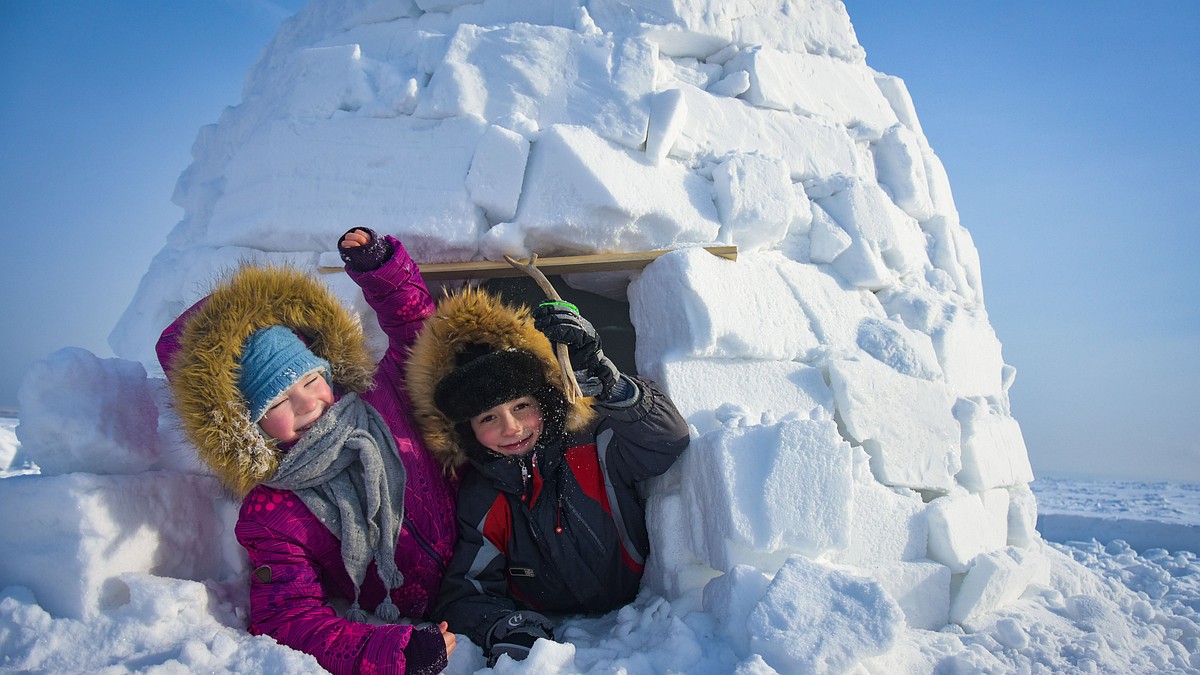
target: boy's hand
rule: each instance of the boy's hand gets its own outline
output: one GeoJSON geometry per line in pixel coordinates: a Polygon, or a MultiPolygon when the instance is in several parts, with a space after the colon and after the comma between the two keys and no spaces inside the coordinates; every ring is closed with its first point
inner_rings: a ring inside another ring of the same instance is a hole
{"type": "Polygon", "coordinates": [[[560,301],[547,301],[535,308],[532,313],[535,328],[541,332],[553,343],[567,344],[570,360],[582,392],[586,396],[597,396],[605,400],[620,374],[615,366],[603,353],[600,339],[593,325],[581,316],[572,304],[560,301]]]}
{"type": "Polygon", "coordinates": [[[493,667],[501,656],[507,654],[513,659],[519,661],[526,658],[537,638],[553,640],[553,628],[548,619],[540,614],[528,611],[514,611],[494,626],[489,639],[490,645],[488,652],[488,667],[493,667]]]}

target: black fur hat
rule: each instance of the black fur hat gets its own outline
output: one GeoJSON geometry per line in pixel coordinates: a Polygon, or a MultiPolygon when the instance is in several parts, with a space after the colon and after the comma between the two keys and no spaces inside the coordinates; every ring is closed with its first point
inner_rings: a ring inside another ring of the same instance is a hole
{"type": "Polygon", "coordinates": [[[486,345],[471,345],[458,354],[456,367],[437,384],[434,393],[434,401],[439,410],[454,423],[463,422],[497,405],[534,393],[546,384],[545,369],[540,358],[527,350],[512,348],[488,351],[486,345]]]}

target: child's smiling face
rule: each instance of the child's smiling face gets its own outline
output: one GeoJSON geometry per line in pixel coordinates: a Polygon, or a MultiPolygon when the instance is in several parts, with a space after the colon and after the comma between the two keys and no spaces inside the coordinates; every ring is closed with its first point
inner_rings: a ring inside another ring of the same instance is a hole
{"type": "Polygon", "coordinates": [[[478,441],[490,450],[505,456],[516,456],[526,454],[534,448],[542,430],[542,412],[539,404],[533,396],[527,395],[495,406],[471,418],[470,423],[478,441]]]}
{"type": "Polygon", "coordinates": [[[299,439],[308,429],[334,402],[333,393],[322,372],[318,370],[306,374],[297,381],[270,405],[259,422],[263,431],[280,442],[289,443],[299,439]]]}

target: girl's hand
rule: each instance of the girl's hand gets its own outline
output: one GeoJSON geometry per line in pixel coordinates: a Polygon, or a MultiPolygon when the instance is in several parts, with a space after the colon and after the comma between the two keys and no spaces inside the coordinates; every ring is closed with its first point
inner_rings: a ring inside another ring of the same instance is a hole
{"type": "Polygon", "coordinates": [[[456,648],[457,639],[456,634],[448,631],[448,623],[443,621],[439,625],[439,629],[441,632],[446,645],[447,660],[450,656],[456,648]]]}
{"type": "Polygon", "coordinates": [[[351,248],[361,246],[366,246],[371,240],[369,235],[361,229],[355,229],[345,234],[340,244],[342,248],[351,248]]]}

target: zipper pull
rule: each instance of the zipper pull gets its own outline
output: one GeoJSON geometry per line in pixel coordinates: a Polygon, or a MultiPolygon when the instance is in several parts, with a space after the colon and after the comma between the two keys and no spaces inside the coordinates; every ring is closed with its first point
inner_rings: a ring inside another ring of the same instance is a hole
{"type": "Polygon", "coordinates": [[[521,470],[522,484],[521,502],[527,502],[529,472],[525,463],[524,458],[520,458],[517,460],[521,470]]]}

